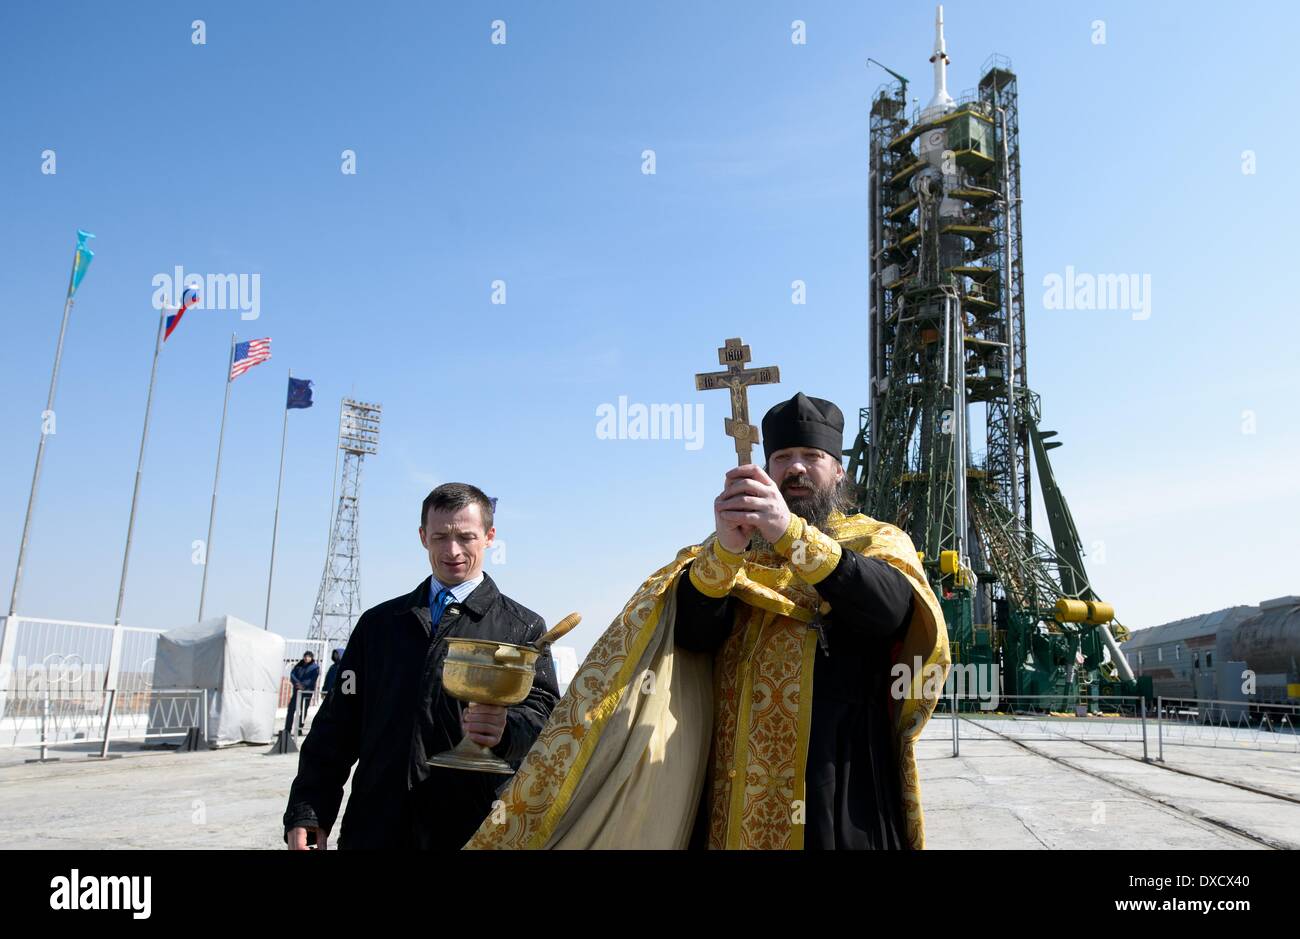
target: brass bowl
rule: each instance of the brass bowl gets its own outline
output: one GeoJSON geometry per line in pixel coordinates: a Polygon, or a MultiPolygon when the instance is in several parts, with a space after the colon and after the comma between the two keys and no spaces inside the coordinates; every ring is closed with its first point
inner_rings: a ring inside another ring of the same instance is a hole
{"type": "Polygon", "coordinates": [[[488,640],[448,637],[448,648],[443,667],[442,684],[447,693],[461,701],[504,706],[518,704],[527,698],[534,680],[534,664],[541,653],[536,648],[488,640]]]}
{"type": "MultiPolygon", "coordinates": [[[[463,702],[509,707],[525,700],[533,687],[536,661],[555,640],[566,634],[580,622],[581,616],[574,611],[532,645],[522,645],[467,638],[446,638],[448,647],[443,666],[442,683],[445,693],[463,702]]],[[[480,746],[465,734],[455,746],[428,759],[428,765],[443,768],[508,775],[514,772],[512,765],[494,755],[490,747],[480,746]]]]}
{"type": "MultiPolygon", "coordinates": [[[[442,682],[445,692],[460,701],[506,707],[525,701],[533,685],[535,661],[541,653],[537,648],[487,640],[449,637],[447,654],[444,660],[442,682]]],[[[507,775],[513,772],[511,765],[500,759],[488,747],[480,746],[465,735],[456,746],[429,759],[429,765],[453,769],[495,773],[507,775]]]]}

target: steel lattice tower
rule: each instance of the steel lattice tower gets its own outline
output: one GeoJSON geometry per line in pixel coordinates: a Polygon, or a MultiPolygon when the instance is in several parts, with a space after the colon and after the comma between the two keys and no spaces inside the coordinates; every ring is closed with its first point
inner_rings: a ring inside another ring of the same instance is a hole
{"type": "Polygon", "coordinates": [[[860,434],[848,456],[860,506],[869,516],[896,524],[911,536],[942,605],[956,663],[1000,670],[1004,694],[1055,696],[1059,705],[1123,686],[1131,694],[1132,674],[1115,641],[1126,636],[1111,607],[1097,599],[1086,576],[1078,534],[1047,454],[1061,444],[1040,428],[1041,401],[1028,385],[1022,244],[1018,97],[1016,76],[1005,58],[993,55],[983,66],[977,88],[955,100],[947,91],[947,54],[940,6],[932,57],[936,88],[928,106],[908,114],[907,81],[900,76],[877,92],[870,110],[870,405],[861,411],[860,434]],[[1050,545],[1035,534],[1030,484],[1037,479],[1053,540],[1050,545]]]}
{"type": "Polygon", "coordinates": [[[345,645],[361,611],[360,588],[359,503],[362,464],[365,456],[377,453],[382,406],[344,398],[341,403],[338,450],[342,457],[342,469],[337,482],[338,499],[334,506],[325,564],[308,635],[310,640],[325,640],[327,649],[345,645]]]}

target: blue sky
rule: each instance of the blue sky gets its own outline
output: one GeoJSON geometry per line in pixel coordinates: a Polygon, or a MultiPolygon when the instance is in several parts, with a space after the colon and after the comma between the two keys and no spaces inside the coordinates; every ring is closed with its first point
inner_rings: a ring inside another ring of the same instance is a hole
{"type": "MultiPolygon", "coordinates": [[[[10,585],[76,228],[94,231],[96,256],[72,317],[20,612],[103,622],[112,618],[155,326],[151,278],[173,270],[261,275],[261,317],[246,323],[233,311],[193,310],[164,349],[124,618],[130,624],[169,628],[193,620],[201,576],[190,543],[205,536],[228,338],[273,337],[273,358],[234,383],[207,608],[262,623],[286,369],[315,381],[316,408],[291,413],[272,626],[288,636],[305,635],[325,554],[338,399],[350,393],[385,407],[380,453],[365,464],[361,525],[365,604],[409,591],[429,570],[416,536],[420,500],[435,483],[466,479],[496,496],[506,562],[488,567],[506,591],[553,622],[574,608],[586,616],[572,643],[584,651],[646,575],[712,529],[711,502],[734,455],[721,431],[727,396],[693,391],[724,337],[743,335],[759,364],[779,364],[784,383],[753,394],[754,415],[797,390],[836,400],[853,421],[867,394],[867,106],[884,73],[865,65],[868,55],[907,75],[922,105],[929,97],[933,5],[747,1],[700,4],[5,3],[0,9],[0,90],[7,105],[0,157],[0,303],[7,458],[0,462],[0,569],[10,585]],[[597,439],[596,409],[623,396],[637,403],[704,404],[703,447],[673,441],[597,439]],[[790,304],[792,280],[807,282],[807,305],[790,304]],[[506,20],[507,44],[490,43],[492,19],[506,20]],[[807,22],[807,45],[791,45],[792,20],[807,22]],[[344,149],[356,151],[356,175],[339,172],[344,149]],[[192,20],[206,21],[206,45],[191,43],[192,20]],[[640,172],[644,149],[656,150],[656,175],[640,172]],[[57,174],[40,173],[45,149],[56,151],[57,174]],[[506,281],[506,304],[490,302],[496,279],[506,281]]],[[[1296,351],[1300,333],[1289,233],[1300,131],[1284,110],[1300,83],[1276,41],[1300,27],[1295,4],[947,3],[951,90],[972,88],[989,53],[1008,55],[1019,74],[1030,383],[1042,396],[1045,426],[1061,432],[1055,467],[1083,536],[1095,587],[1131,628],[1300,590],[1289,564],[1300,521],[1296,351]],[[1151,313],[1043,309],[1042,278],[1066,270],[1151,275],[1151,313]]]]}

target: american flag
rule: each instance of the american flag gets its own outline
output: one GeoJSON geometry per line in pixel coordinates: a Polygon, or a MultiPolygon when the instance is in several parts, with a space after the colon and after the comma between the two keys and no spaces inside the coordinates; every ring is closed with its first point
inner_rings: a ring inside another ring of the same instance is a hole
{"type": "Polygon", "coordinates": [[[231,382],[255,365],[270,359],[271,355],[270,346],[272,340],[268,337],[236,343],[235,352],[230,372],[231,382]]]}

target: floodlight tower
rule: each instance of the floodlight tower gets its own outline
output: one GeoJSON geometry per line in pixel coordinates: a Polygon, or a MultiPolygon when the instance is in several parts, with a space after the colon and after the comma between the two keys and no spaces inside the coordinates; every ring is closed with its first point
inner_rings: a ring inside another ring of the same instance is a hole
{"type": "Polygon", "coordinates": [[[382,407],[378,405],[344,398],[341,403],[337,455],[342,454],[342,469],[336,484],[338,498],[332,510],[332,521],[324,569],[308,634],[309,639],[326,641],[326,649],[345,645],[360,614],[359,500],[362,464],[365,456],[377,454],[382,407]]]}

